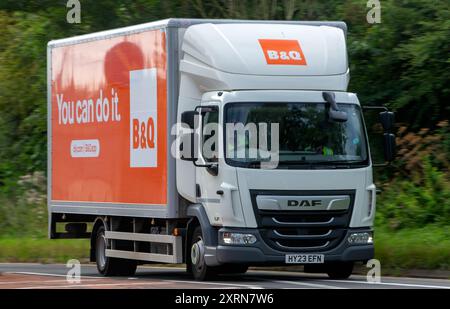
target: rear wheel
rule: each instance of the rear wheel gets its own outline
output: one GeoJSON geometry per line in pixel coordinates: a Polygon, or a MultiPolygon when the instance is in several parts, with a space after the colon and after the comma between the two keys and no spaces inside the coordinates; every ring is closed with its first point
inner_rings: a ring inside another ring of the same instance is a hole
{"type": "Polygon", "coordinates": [[[108,243],[105,237],[105,226],[100,226],[97,230],[96,234],[95,249],[97,269],[98,269],[99,273],[105,276],[131,276],[135,274],[137,266],[137,261],[124,259],[112,258],[106,256],[106,250],[108,247],[108,243]]]}
{"type": "Polygon", "coordinates": [[[337,263],[332,263],[328,265],[326,265],[326,271],[329,277],[333,279],[346,279],[350,277],[353,271],[354,263],[352,262],[341,262],[337,263]]]}
{"type": "Polygon", "coordinates": [[[213,278],[217,273],[217,268],[206,265],[204,257],[205,253],[205,247],[201,227],[197,226],[194,231],[191,239],[190,246],[190,252],[191,262],[188,266],[191,274],[197,280],[205,280],[213,278]]]}

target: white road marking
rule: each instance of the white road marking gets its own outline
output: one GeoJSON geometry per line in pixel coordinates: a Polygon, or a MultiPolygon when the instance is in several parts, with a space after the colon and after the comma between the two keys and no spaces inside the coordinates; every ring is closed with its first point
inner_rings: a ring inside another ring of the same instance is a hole
{"type": "Polygon", "coordinates": [[[74,288],[93,287],[98,287],[119,286],[133,286],[138,285],[136,286],[151,285],[165,285],[168,283],[162,282],[148,282],[134,283],[124,282],[122,283],[109,283],[87,284],[77,284],[65,285],[45,286],[41,286],[27,287],[15,288],[18,289],[45,289],[66,288],[74,288]]]}
{"type": "Polygon", "coordinates": [[[35,281],[16,281],[0,282],[0,285],[4,285],[19,284],[26,284],[41,283],[45,283],[60,282],[64,282],[64,281],[60,279],[58,280],[47,280],[41,281],[43,280],[35,281]]]}
{"type": "MultiPolygon", "coordinates": [[[[415,277],[399,277],[385,276],[381,276],[382,280],[387,279],[392,280],[396,280],[403,279],[413,281],[424,281],[422,280],[432,281],[441,282],[445,284],[450,282],[448,279],[436,278],[431,278],[425,277],[421,278],[415,277]]],[[[352,275],[352,278],[364,280],[365,281],[366,280],[366,276],[362,275],[352,275]]]]}
{"type": "Polygon", "coordinates": [[[402,283],[386,282],[375,283],[364,281],[341,280],[335,280],[323,279],[321,280],[331,282],[346,283],[365,284],[377,286],[375,285],[383,285],[398,286],[413,287],[424,288],[445,289],[450,289],[450,286],[429,285],[415,284],[402,283]]]}
{"type": "Polygon", "coordinates": [[[184,267],[173,267],[157,266],[147,266],[143,265],[145,266],[139,266],[139,269],[161,269],[176,270],[180,270],[184,271],[187,269],[184,267]]]}
{"type": "Polygon", "coordinates": [[[293,281],[275,280],[266,280],[269,282],[280,283],[284,284],[288,284],[300,286],[312,287],[316,288],[335,289],[347,289],[344,287],[340,287],[331,285],[319,284],[311,283],[307,283],[303,281],[293,281]]]}
{"type": "MultiPolygon", "coordinates": [[[[352,283],[390,285],[408,286],[415,287],[438,288],[450,289],[450,286],[446,286],[415,283],[388,282],[374,283],[365,281],[347,280],[334,280],[325,278],[319,275],[299,272],[285,271],[256,270],[253,270],[249,272],[260,273],[257,275],[262,275],[263,273],[279,275],[287,275],[299,277],[300,276],[304,277],[308,279],[313,279],[319,281],[324,281],[344,283],[352,283]]],[[[381,279],[398,280],[408,280],[415,281],[426,280],[431,281],[442,282],[442,284],[449,284],[450,281],[445,279],[425,278],[396,277],[385,276],[381,279]]],[[[365,276],[357,275],[352,275],[352,278],[364,280],[367,278],[365,276]]]]}
{"type": "MultiPolygon", "coordinates": [[[[207,282],[176,280],[163,280],[166,282],[184,283],[191,284],[197,284],[210,285],[223,286],[236,287],[234,288],[242,287],[250,289],[262,289],[262,287],[257,286],[253,285],[233,284],[225,283],[207,282]]],[[[7,273],[14,274],[34,275],[62,277],[66,277],[66,275],[58,274],[43,273],[31,272],[9,272],[7,273]]],[[[140,283],[118,283],[114,285],[134,285],[145,284],[145,282],[140,283]]],[[[88,279],[95,279],[99,280],[104,278],[100,277],[86,276],[81,276],[81,279],[85,278],[88,279]]],[[[92,284],[93,286],[98,285],[104,285],[102,284],[92,284]]],[[[88,285],[79,285],[81,287],[88,285]]],[[[139,280],[141,278],[134,278],[139,280]]],[[[49,286],[48,286],[48,288],[54,288],[49,286]]],[[[65,287],[63,286],[57,286],[60,287],[65,287]]],[[[42,288],[45,288],[44,285],[42,288]]],[[[42,287],[35,287],[40,288],[42,287]]],[[[126,278],[129,279],[131,278],[126,278]]]]}
{"type": "MultiPolygon", "coordinates": [[[[33,275],[48,276],[61,277],[65,277],[68,275],[58,274],[45,273],[35,272],[5,272],[3,273],[16,274],[33,275]]],[[[95,276],[85,276],[81,275],[80,278],[83,279],[83,278],[88,279],[101,279],[105,277],[95,276]]]]}
{"type": "MultiPolygon", "coordinates": [[[[223,290],[221,289],[225,290],[229,290],[240,289],[239,287],[222,287],[219,289],[223,290]]],[[[217,288],[213,287],[207,287],[204,289],[212,289],[217,290],[217,288]]]]}
{"type": "Polygon", "coordinates": [[[251,289],[263,289],[262,287],[254,285],[236,284],[227,283],[215,282],[207,282],[195,281],[191,281],[185,280],[187,281],[179,280],[164,280],[168,282],[181,283],[190,283],[194,284],[213,285],[218,285],[236,287],[241,287],[251,289]]]}
{"type": "MultiPolygon", "coordinates": [[[[29,263],[23,262],[21,263],[17,262],[19,263],[14,263],[2,262],[1,264],[0,262],[0,266],[3,265],[8,265],[6,266],[15,265],[13,266],[22,265],[27,265],[25,266],[33,265],[37,265],[42,266],[42,264],[40,263],[29,263]]],[[[64,265],[62,264],[55,264],[58,265],[64,265]]],[[[50,265],[52,264],[48,264],[46,265],[50,265]]]]}

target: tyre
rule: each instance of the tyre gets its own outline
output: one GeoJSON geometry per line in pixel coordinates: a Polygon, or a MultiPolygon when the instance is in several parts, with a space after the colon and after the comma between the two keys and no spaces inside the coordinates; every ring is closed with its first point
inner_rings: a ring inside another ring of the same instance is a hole
{"type": "Polygon", "coordinates": [[[339,263],[333,263],[326,266],[326,272],[331,279],[348,279],[351,275],[353,270],[353,266],[354,266],[353,262],[341,262],[339,263]]]}
{"type": "Polygon", "coordinates": [[[190,243],[190,251],[191,261],[188,266],[188,270],[196,280],[201,280],[201,281],[213,278],[217,273],[217,268],[206,265],[204,257],[205,253],[205,247],[202,234],[201,227],[197,226],[194,231],[190,243]]]}
{"type": "Polygon", "coordinates": [[[108,247],[107,241],[105,237],[105,228],[106,227],[102,226],[97,229],[95,241],[95,251],[97,268],[100,274],[107,276],[131,276],[135,274],[137,266],[137,261],[124,259],[106,257],[106,250],[108,247]]]}

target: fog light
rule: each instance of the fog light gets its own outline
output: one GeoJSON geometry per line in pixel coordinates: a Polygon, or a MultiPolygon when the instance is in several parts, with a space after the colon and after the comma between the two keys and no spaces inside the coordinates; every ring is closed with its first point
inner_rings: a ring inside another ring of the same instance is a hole
{"type": "Polygon", "coordinates": [[[257,241],[256,237],[252,234],[248,234],[229,232],[224,232],[222,235],[223,241],[225,244],[240,245],[246,245],[253,244],[257,241]]]}
{"type": "Polygon", "coordinates": [[[348,238],[348,242],[351,244],[371,244],[373,243],[373,239],[372,232],[362,232],[360,233],[351,233],[348,238]]]}

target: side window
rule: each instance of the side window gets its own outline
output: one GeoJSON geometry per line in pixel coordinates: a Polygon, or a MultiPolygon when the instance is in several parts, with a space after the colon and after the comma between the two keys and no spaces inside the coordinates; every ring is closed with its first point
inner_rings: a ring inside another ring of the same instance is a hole
{"type": "Polygon", "coordinates": [[[202,114],[203,119],[202,124],[202,156],[206,162],[218,162],[218,129],[219,113],[217,108],[213,109],[213,110],[206,112],[202,114]]]}

